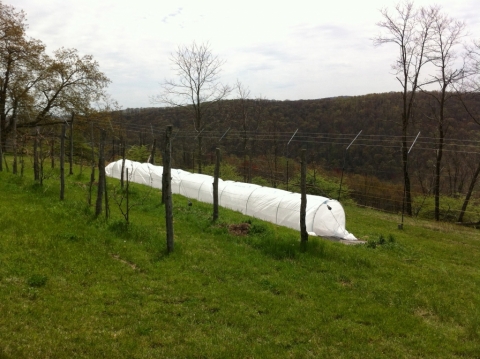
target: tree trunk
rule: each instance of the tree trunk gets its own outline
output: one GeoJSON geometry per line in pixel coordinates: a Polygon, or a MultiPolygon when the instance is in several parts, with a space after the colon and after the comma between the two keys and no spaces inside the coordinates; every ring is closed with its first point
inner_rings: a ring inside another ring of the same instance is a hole
{"type": "Polygon", "coordinates": [[[470,183],[469,188],[465,197],[457,222],[463,222],[463,220],[464,214],[469,203],[469,201],[473,192],[477,179],[480,173],[480,161],[470,183]]]}
{"type": "Polygon", "coordinates": [[[437,153],[436,159],[435,176],[434,190],[435,202],[435,220],[438,221],[440,220],[440,177],[441,167],[443,152],[443,146],[445,134],[443,124],[444,126],[445,97],[446,88],[444,85],[443,89],[442,94],[439,105],[440,105],[440,115],[438,128],[439,134],[437,153]]]}
{"type": "Polygon", "coordinates": [[[149,161],[150,164],[155,165],[155,160],[156,144],[156,139],[154,139],[153,142],[150,156],[149,161]]]}
{"type": "Polygon", "coordinates": [[[198,137],[198,160],[197,158],[198,166],[198,173],[201,174],[202,174],[202,164],[203,160],[202,155],[202,137],[200,134],[198,137]]]}
{"type": "Polygon", "coordinates": [[[404,199],[406,207],[406,211],[407,215],[412,216],[412,210],[411,189],[410,180],[408,170],[408,157],[407,134],[407,123],[404,122],[403,126],[402,143],[402,159],[404,183],[405,193],[405,197],[404,199]]]}

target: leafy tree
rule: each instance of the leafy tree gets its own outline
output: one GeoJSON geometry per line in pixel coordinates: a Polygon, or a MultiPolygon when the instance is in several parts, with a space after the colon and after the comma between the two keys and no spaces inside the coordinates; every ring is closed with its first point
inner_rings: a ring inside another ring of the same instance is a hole
{"type": "Polygon", "coordinates": [[[105,90],[110,81],[99,69],[99,65],[91,55],[80,56],[76,49],[58,49],[52,56],[46,55],[44,44],[39,40],[28,38],[26,34],[27,27],[25,13],[0,2],[0,60],[0,139],[2,150],[5,145],[6,138],[17,128],[26,128],[62,122],[61,118],[68,116],[73,112],[79,114],[86,113],[93,103],[105,96],[105,90]]]}

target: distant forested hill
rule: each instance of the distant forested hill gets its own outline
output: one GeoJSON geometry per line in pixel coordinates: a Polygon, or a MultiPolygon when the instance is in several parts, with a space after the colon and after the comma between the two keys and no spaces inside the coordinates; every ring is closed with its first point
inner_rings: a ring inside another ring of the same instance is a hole
{"type": "MultiPolygon", "coordinates": [[[[398,178],[400,162],[401,111],[402,103],[401,94],[394,92],[350,97],[339,97],[313,100],[279,101],[262,99],[242,100],[226,100],[212,106],[205,115],[207,125],[202,134],[206,138],[204,151],[208,161],[208,155],[217,145],[221,145],[225,153],[241,157],[247,153],[253,153],[253,157],[262,156],[296,157],[301,146],[307,148],[309,161],[333,170],[341,168],[343,164],[345,149],[358,133],[363,131],[348,152],[346,170],[357,173],[371,173],[379,178],[390,179],[398,178]],[[287,145],[297,128],[297,133],[288,146],[287,145]],[[229,128],[228,134],[218,142],[229,128]]],[[[175,142],[186,153],[194,152],[194,141],[199,132],[194,131],[192,115],[189,108],[145,108],[141,109],[125,109],[118,118],[134,133],[128,139],[136,143],[150,144],[152,137],[162,138],[161,133],[167,124],[172,124],[176,135],[175,142]]],[[[444,174],[466,179],[477,160],[478,147],[476,142],[479,138],[480,126],[472,120],[458,98],[453,97],[448,101],[445,148],[444,174]]],[[[436,108],[429,93],[420,93],[417,98],[413,120],[409,129],[412,144],[417,133],[422,132],[411,154],[411,166],[418,176],[425,177],[431,169],[437,138],[436,108]]],[[[480,116],[480,95],[468,97],[467,103],[470,113],[480,116]]]]}

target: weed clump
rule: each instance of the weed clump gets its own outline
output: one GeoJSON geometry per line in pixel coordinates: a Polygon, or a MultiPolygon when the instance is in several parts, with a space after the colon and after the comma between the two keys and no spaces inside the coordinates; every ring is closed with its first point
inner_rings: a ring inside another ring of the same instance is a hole
{"type": "Polygon", "coordinates": [[[266,233],[268,230],[267,226],[263,223],[258,223],[260,222],[253,221],[250,219],[249,219],[245,222],[248,223],[250,226],[249,234],[255,235],[262,234],[266,233]]]}
{"type": "Polygon", "coordinates": [[[377,240],[368,240],[366,244],[367,248],[371,248],[375,249],[377,246],[378,245],[383,246],[381,245],[392,244],[396,242],[395,237],[391,234],[388,235],[388,241],[382,233],[378,238],[377,240]]]}
{"type": "Polygon", "coordinates": [[[45,286],[46,283],[48,278],[46,276],[38,274],[34,274],[28,278],[27,283],[29,287],[32,287],[37,288],[45,286]]]}
{"type": "Polygon", "coordinates": [[[375,240],[368,240],[366,244],[367,248],[370,248],[375,249],[377,246],[377,241],[375,240]]]}

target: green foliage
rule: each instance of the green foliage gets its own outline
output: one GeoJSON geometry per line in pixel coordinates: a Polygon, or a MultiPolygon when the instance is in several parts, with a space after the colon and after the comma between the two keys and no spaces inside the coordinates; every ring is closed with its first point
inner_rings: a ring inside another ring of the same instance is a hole
{"type": "MultiPolygon", "coordinates": [[[[462,207],[464,199],[460,197],[440,196],[440,220],[447,222],[456,222],[458,218],[459,212],[462,207]]],[[[435,200],[433,196],[426,197],[414,197],[413,206],[414,215],[424,219],[433,220],[435,217],[435,200]]],[[[478,222],[480,218],[480,208],[474,199],[469,204],[468,210],[465,214],[464,218],[464,222],[478,222]]]]}
{"type": "Polygon", "coordinates": [[[148,146],[144,145],[132,145],[126,152],[126,157],[130,160],[144,163],[145,162],[147,161],[149,156],[150,156],[150,150],[148,146]]]}
{"type": "MultiPolygon", "coordinates": [[[[239,175],[237,170],[235,166],[231,165],[232,164],[222,162],[220,166],[220,178],[223,180],[242,181],[242,177],[239,175]]],[[[204,166],[203,170],[204,174],[211,175],[209,176],[214,176],[215,166],[216,165],[206,165],[208,166],[204,166]]]]}
{"type": "Polygon", "coordinates": [[[366,243],[366,247],[374,249],[377,248],[377,244],[379,246],[387,245],[391,244],[391,245],[395,243],[395,237],[391,234],[388,235],[388,241],[383,234],[379,234],[378,239],[367,239],[366,243]]]}
{"type": "MultiPolygon", "coordinates": [[[[316,195],[325,197],[337,199],[338,197],[340,185],[340,178],[320,172],[317,170],[309,170],[307,172],[307,180],[306,178],[307,192],[309,194],[316,195]]],[[[292,186],[292,190],[300,192],[300,182],[301,178],[299,173],[291,180],[292,186]]],[[[341,197],[342,201],[349,199],[349,190],[347,185],[344,182],[342,185],[342,192],[341,197]]]]}
{"type": "Polygon", "coordinates": [[[255,184],[266,187],[269,187],[271,184],[268,180],[263,178],[264,177],[253,177],[252,179],[252,183],[255,184]]]}

